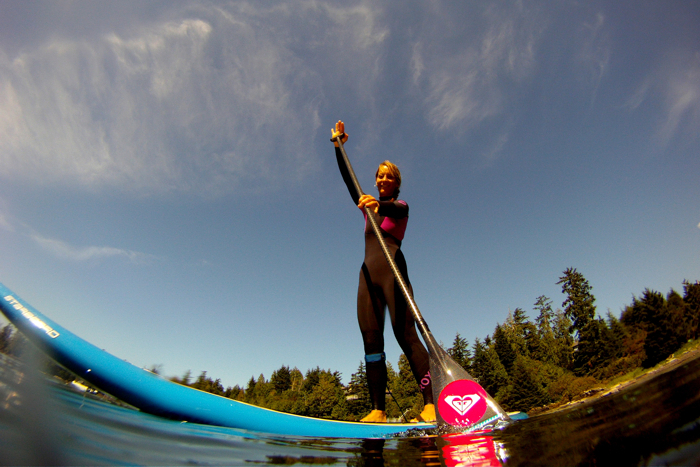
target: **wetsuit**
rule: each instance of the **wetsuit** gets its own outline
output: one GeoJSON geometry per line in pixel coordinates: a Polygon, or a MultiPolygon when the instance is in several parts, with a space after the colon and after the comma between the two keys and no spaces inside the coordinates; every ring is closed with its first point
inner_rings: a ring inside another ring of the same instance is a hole
{"type": "MultiPolygon", "coordinates": [[[[395,337],[408,360],[413,374],[421,389],[425,404],[432,403],[432,387],[430,382],[428,354],[418,336],[413,316],[398,285],[365,213],[365,256],[360,272],[357,303],[358,320],[364,343],[367,379],[374,409],[385,411],[385,389],[387,385],[387,372],[384,351],[384,339],[383,335],[385,315],[385,308],[388,308],[395,337]]],[[[408,206],[404,201],[381,197],[379,201],[379,209],[377,214],[372,213],[381,227],[383,238],[412,294],[412,290],[408,276],[406,262],[400,249],[408,219],[408,206]]],[[[336,155],[340,171],[356,206],[359,202],[360,195],[356,190],[344,164],[340,150],[336,147],[336,155]]]]}

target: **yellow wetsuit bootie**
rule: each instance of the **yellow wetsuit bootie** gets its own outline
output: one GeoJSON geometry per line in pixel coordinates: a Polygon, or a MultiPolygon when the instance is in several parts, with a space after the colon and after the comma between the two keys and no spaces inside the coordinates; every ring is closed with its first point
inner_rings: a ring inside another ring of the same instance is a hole
{"type": "Polygon", "coordinates": [[[416,418],[411,420],[411,422],[425,422],[432,423],[436,422],[436,418],[435,405],[433,404],[426,404],[423,410],[420,415],[416,418]]]}
{"type": "Polygon", "coordinates": [[[387,415],[385,411],[377,410],[372,410],[368,415],[360,420],[361,422],[376,423],[386,423],[387,419],[387,415]]]}

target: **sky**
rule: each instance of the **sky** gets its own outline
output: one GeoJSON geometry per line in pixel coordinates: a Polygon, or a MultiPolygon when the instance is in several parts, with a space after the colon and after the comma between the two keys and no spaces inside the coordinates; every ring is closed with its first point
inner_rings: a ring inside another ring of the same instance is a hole
{"type": "MultiPolygon", "coordinates": [[[[484,338],[518,306],[534,318],[533,303],[544,294],[560,309],[565,298],[557,282],[567,268],[576,268],[590,282],[600,316],[619,313],[647,288],[664,293],[700,279],[700,3],[681,1],[385,1],[76,1],[0,0],[0,281],[55,322],[102,349],[142,367],[157,366],[165,376],[206,373],[226,386],[245,385],[251,377],[269,376],[281,366],[338,370],[346,384],[364,359],[356,315],[357,280],[364,250],[363,215],[352,203],[338,170],[329,133],[338,118],[346,123],[348,154],[365,192],[373,193],[375,167],[386,158],[400,166],[403,180],[401,196],[411,208],[403,247],[416,302],[435,337],[449,348],[457,333],[471,342],[484,338]]],[[[387,359],[395,365],[401,352],[389,328],[385,331],[387,359]]]]}

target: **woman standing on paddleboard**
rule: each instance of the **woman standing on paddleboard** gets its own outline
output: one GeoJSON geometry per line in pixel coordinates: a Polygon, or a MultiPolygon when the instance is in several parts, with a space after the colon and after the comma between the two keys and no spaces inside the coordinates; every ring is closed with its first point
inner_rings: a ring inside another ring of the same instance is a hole
{"type": "MultiPolygon", "coordinates": [[[[424,402],[424,408],[419,420],[432,422],[436,420],[429,369],[429,356],[418,336],[414,319],[400,290],[373,230],[365,218],[365,257],[360,273],[357,304],[358,319],[364,343],[367,379],[374,409],[361,421],[368,422],[386,422],[385,391],[387,384],[387,370],[385,358],[383,333],[386,307],[388,308],[394,333],[411,366],[412,372],[422,391],[424,402]]],[[[360,195],[352,183],[337,142],[335,142],[337,160],[341,174],[347,186],[354,203],[363,211],[366,206],[374,212],[386,243],[404,279],[410,286],[405,259],[400,249],[408,219],[408,205],[398,198],[401,182],[401,175],[398,168],[391,162],[385,161],[380,164],[375,176],[380,199],[368,194],[360,195]]],[[[332,138],[341,137],[343,144],[349,136],[344,132],[344,122],[338,121],[332,131],[332,138]]]]}

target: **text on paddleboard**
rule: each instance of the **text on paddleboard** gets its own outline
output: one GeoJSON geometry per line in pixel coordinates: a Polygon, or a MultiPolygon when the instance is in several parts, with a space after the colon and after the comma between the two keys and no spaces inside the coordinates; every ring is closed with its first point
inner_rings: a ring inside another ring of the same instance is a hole
{"type": "Polygon", "coordinates": [[[13,297],[13,296],[9,295],[4,297],[5,301],[9,302],[11,306],[12,306],[17,310],[35,326],[45,331],[48,336],[55,338],[59,336],[60,334],[45,323],[40,319],[33,313],[20,303],[13,297]]]}

